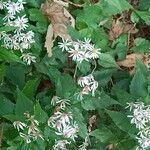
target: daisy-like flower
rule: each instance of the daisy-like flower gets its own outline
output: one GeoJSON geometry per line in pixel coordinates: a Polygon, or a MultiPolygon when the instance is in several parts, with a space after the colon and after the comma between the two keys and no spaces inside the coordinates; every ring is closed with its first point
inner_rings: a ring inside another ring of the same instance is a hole
{"type": "Polygon", "coordinates": [[[1,11],[4,7],[4,4],[2,0],[0,2],[0,9],[1,11]]]}
{"type": "Polygon", "coordinates": [[[81,63],[85,58],[84,54],[85,56],[85,52],[80,50],[79,46],[78,45],[74,45],[74,49],[71,48],[68,52],[70,53],[70,56],[68,56],[73,58],[71,59],[77,62],[80,62],[81,63]]]}
{"type": "Polygon", "coordinates": [[[32,136],[31,135],[27,135],[21,132],[19,133],[20,137],[22,137],[25,141],[26,143],[30,143],[31,141],[32,136]]]}
{"type": "Polygon", "coordinates": [[[66,138],[71,138],[74,142],[76,137],[77,137],[78,127],[77,126],[73,127],[69,125],[65,125],[67,126],[64,126],[62,131],[58,132],[55,133],[58,135],[63,135],[65,139],[66,138]]]}
{"type": "Polygon", "coordinates": [[[68,40],[66,40],[62,39],[62,42],[58,42],[58,47],[62,49],[62,51],[69,51],[70,47],[72,44],[73,43],[68,40]]]}
{"type": "Polygon", "coordinates": [[[81,47],[85,50],[91,49],[92,48],[91,39],[87,38],[84,38],[84,41],[81,47]]]}
{"type": "Polygon", "coordinates": [[[69,144],[71,143],[66,140],[57,140],[59,141],[55,140],[55,145],[53,146],[54,150],[66,150],[66,145],[69,144]]]}
{"type": "Polygon", "coordinates": [[[33,43],[35,42],[33,38],[34,38],[34,32],[30,31],[28,31],[25,35],[24,33],[23,40],[24,42],[28,42],[33,43]]]}
{"type": "Polygon", "coordinates": [[[69,101],[70,103],[70,100],[66,99],[61,99],[59,100],[55,103],[60,104],[60,107],[63,111],[66,107],[66,105],[70,105],[69,101]]]}
{"type": "Polygon", "coordinates": [[[20,10],[24,10],[24,6],[23,5],[27,3],[23,0],[19,0],[16,2],[18,2],[20,9],[20,10]]]}
{"type": "Polygon", "coordinates": [[[28,127],[28,134],[32,133],[36,133],[40,131],[39,130],[34,123],[31,123],[28,127]]]}
{"type": "Polygon", "coordinates": [[[56,126],[56,120],[54,116],[51,116],[48,120],[48,126],[49,126],[53,128],[57,127],[56,126]]]}
{"type": "Polygon", "coordinates": [[[61,98],[57,96],[53,96],[51,101],[51,105],[54,106],[55,106],[60,99],[61,98]]]}
{"type": "Polygon", "coordinates": [[[89,51],[87,51],[86,56],[86,57],[90,59],[94,59],[99,58],[100,53],[101,54],[100,50],[102,49],[98,48],[95,48],[94,44],[93,46],[89,48],[89,51]]]}
{"type": "Polygon", "coordinates": [[[28,126],[26,124],[19,121],[15,121],[13,124],[14,127],[19,131],[21,130],[19,129],[24,130],[25,126],[26,127],[28,126]]]}
{"type": "Polygon", "coordinates": [[[18,30],[18,31],[23,30],[24,30],[28,27],[27,22],[28,24],[28,20],[26,17],[25,19],[26,15],[25,15],[21,17],[17,16],[19,17],[14,21],[15,25],[16,28],[17,26],[18,30]]]}
{"type": "Polygon", "coordinates": [[[140,145],[140,146],[143,150],[148,148],[150,145],[150,138],[146,137],[147,136],[143,136],[139,138],[139,136],[138,138],[137,136],[138,142],[140,145]]]}
{"type": "Polygon", "coordinates": [[[16,18],[15,17],[13,14],[9,14],[9,13],[2,19],[5,21],[4,25],[11,26],[13,26],[13,24],[12,20],[16,18]]]}
{"type": "Polygon", "coordinates": [[[44,140],[43,136],[39,133],[41,132],[37,132],[30,134],[32,137],[34,141],[38,139],[38,138],[42,138],[40,139],[44,140]]]}
{"type": "Polygon", "coordinates": [[[23,55],[22,53],[21,59],[22,57],[23,61],[27,63],[27,65],[29,65],[33,62],[34,64],[36,61],[36,57],[31,55],[31,53],[24,53],[23,55]]]}
{"type": "Polygon", "coordinates": [[[6,10],[7,9],[9,14],[16,15],[16,13],[19,13],[21,9],[19,4],[20,3],[16,2],[17,3],[9,1],[7,4],[6,10]]]}

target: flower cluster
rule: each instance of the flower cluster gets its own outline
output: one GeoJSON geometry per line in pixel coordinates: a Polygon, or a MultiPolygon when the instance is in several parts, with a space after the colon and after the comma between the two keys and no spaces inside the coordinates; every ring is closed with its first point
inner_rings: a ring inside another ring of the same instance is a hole
{"type": "Polygon", "coordinates": [[[52,99],[51,103],[54,107],[55,106],[57,105],[56,112],[49,118],[48,122],[48,126],[50,126],[52,128],[56,129],[56,134],[62,136],[66,139],[65,140],[63,139],[63,140],[56,141],[54,146],[53,146],[55,150],[65,149],[66,145],[66,144],[70,144],[70,142],[66,140],[67,139],[72,139],[74,142],[77,135],[77,131],[78,133],[79,128],[76,122],[73,121],[73,117],[71,112],[66,112],[65,109],[67,105],[71,105],[69,104],[69,100],[63,99],[58,98],[60,97],[54,96],[52,99]]]}
{"type": "Polygon", "coordinates": [[[16,121],[13,123],[14,127],[18,130],[20,137],[21,137],[26,141],[24,142],[29,143],[33,140],[34,141],[38,139],[39,138],[43,139],[44,140],[42,135],[41,134],[39,128],[38,130],[39,122],[33,118],[35,117],[33,116],[31,116],[27,113],[25,113],[25,115],[27,118],[27,124],[20,121],[16,121]]]}
{"type": "Polygon", "coordinates": [[[79,94],[78,97],[78,99],[82,100],[83,99],[83,95],[87,95],[91,92],[93,97],[94,95],[95,97],[95,92],[98,87],[98,82],[96,81],[95,80],[92,74],[90,74],[90,75],[82,77],[79,78],[78,83],[83,89],[82,90],[79,94]]]}
{"type": "MultiPolygon", "coordinates": [[[[31,44],[35,42],[33,38],[34,38],[34,33],[31,31],[29,31],[27,30],[28,26],[28,18],[26,18],[26,15],[22,15],[22,13],[24,10],[24,6],[23,6],[26,2],[22,1],[24,0],[19,0],[16,2],[10,1],[10,0],[7,2],[0,2],[0,9],[5,9],[7,13],[5,17],[3,19],[4,23],[2,24],[11,29],[12,26],[12,32],[10,33],[3,31],[0,32],[0,40],[4,41],[3,42],[3,47],[10,49],[19,50],[21,51],[22,55],[25,55],[27,54],[23,54],[23,50],[26,50],[31,48],[31,44]]],[[[26,59],[23,59],[29,66],[31,62],[35,62],[35,58],[32,59],[32,57],[29,58],[30,60],[27,59],[27,56],[26,59]]],[[[29,55],[28,53],[27,55],[29,55]]],[[[23,57],[25,56],[21,56],[23,57]]]]}
{"type": "Polygon", "coordinates": [[[133,111],[133,115],[128,115],[129,118],[131,118],[131,124],[135,124],[137,129],[139,130],[137,139],[140,146],[136,148],[139,150],[144,150],[150,147],[150,125],[149,127],[150,119],[150,106],[145,106],[143,102],[137,102],[135,103],[128,103],[127,109],[128,108],[131,110],[129,111],[133,111]]]}
{"type": "Polygon", "coordinates": [[[58,45],[60,49],[61,47],[62,51],[66,51],[71,55],[68,57],[72,57],[73,61],[79,62],[80,63],[84,60],[89,61],[90,59],[94,59],[99,58],[100,53],[101,54],[100,50],[101,50],[100,48],[96,48],[95,45],[91,44],[91,39],[86,39],[85,37],[84,41],[79,41],[81,40],[75,41],[70,41],[62,39],[62,42],[59,42],[58,45]]]}

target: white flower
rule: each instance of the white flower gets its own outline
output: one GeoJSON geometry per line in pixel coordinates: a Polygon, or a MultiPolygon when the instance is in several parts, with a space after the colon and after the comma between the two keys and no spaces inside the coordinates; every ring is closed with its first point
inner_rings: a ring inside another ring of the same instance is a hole
{"type": "Polygon", "coordinates": [[[98,48],[95,48],[94,44],[93,46],[88,49],[90,50],[86,52],[86,57],[90,59],[94,59],[99,58],[100,53],[101,54],[100,50],[102,49],[98,48]]]}
{"type": "Polygon", "coordinates": [[[141,148],[144,149],[148,148],[150,145],[150,138],[146,137],[147,136],[143,136],[139,138],[137,137],[139,143],[141,148]]]}
{"type": "Polygon", "coordinates": [[[66,145],[69,144],[71,143],[66,140],[57,140],[59,141],[55,140],[55,145],[53,146],[54,150],[66,150],[66,145]]]}
{"type": "Polygon", "coordinates": [[[1,0],[0,3],[0,9],[1,11],[4,7],[3,1],[1,0]]]}
{"type": "Polygon", "coordinates": [[[66,40],[62,39],[62,42],[58,42],[58,47],[62,49],[62,51],[68,51],[69,50],[71,45],[73,45],[71,44],[73,43],[68,40],[66,40]]]}
{"type": "Polygon", "coordinates": [[[24,6],[23,5],[27,3],[23,0],[18,0],[18,5],[19,3],[20,10],[24,10],[24,6]]]}
{"type": "Polygon", "coordinates": [[[39,130],[35,125],[36,124],[32,123],[28,126],[28,134],[32,133],[36,133],[40,131],[39,130]]]}
{"type": "Polygon", "coordinates": [[[28,24],[28,19],[24,17],[27,15],[25,15],[21,17],[17,16],[19,17],[14,21],[15,25],[15,27],[17,27],[19,31],[22,30],[26,29],[28,27],[27,22],[28,24]]]}
{"type": "Polygon", "coordinates": [[[30,31],[28,31],[25,35],[24,33],[23,40],[24,42],[28,42],[33,43],[35,42],[33,38],[34,38],[34,32],[30,31]]]}
{"type": "Polygon", "coordinates": [[[38,138],[42,138],[40,139],[44,140],[43,136],[39,133],[41,132],[37,132],[30,134],[32,137],[34,141],[38,139],[38,138]]]}
{"type": "Polygon", "coordinates": [[[51,116],[48,120],[48,126],[55,128],[56,126],[56,121],[55,117],[51,116]]]}
{"type": "Polygon", "coordinates": [[[81,63],[85,58],[84,54],[85,56],[85,52],[80,50],[79,46],[78,45],[74,45],[74,49],[70,48],[70,50],[68,51],[70,54],[69,58],[70,57],[72,57],[73,60],[81,63]]]}
{"type": "Polygon", "coordinates": [[[4,25],[11,26],[13,26],[13,24],[12,20],[16,18],[15,17],[13,14],[9,14],[9,13],[2,19],[7,23],[4,23],[4,25]]]}
{"type": "Polygon", "coordinates": [[[66,107],[66,105],[70,105],[69,101],[70,103],[70,100],[66,99],[62,99],[60,100],[59,100],[55,103],[60,104],[60,107],[63,111],[66,107]]]}
{"type": "Polygon", "coordinates": [[[6,9],[7,9],[9,14],[16,15],[16,13],[19,13],[21,9],[19,3],[18,2],[14,3],[16,2],[11,2],[11,1],[7,3],[6,6],[7,6],[6,9]]]}
{"type": "Polygon", "coordinates": [[[89,145],[88,142],[88,140],[86,136],[84,143],[83,141],[82,145],[79,146],[79,150],[87,150],[87,146],[89,145]]]}
{"type": "Polygon", "coordinates": [[[30,143],[31,141],[30,137],[31,139],[32,136],[31,135],[27,135],[21,132],[19,133],[20,137],[21,137],[27,142],[25,143],[30,143]]]}
{"type": "Polygon", "coordinates": [[[13,124],[15,128],[19,131],[21,130],[19,129],[24,130],[25,126],[26,127],[28,126],[26,124],[19,121],[15,121],[13,124]]]}
{"type": "Polygon", "coordinates": [[[33,61],[35,64],[36,60],[36,57],[31,55],[31,53],[27,53],[25,54],[26,53],[22,54],[21,59],[22,57],[23,61],[27,63],[27,65],[30,65],[33,61]]]}
{"type": "Polygon", "coordinates": [[[55,106],[60,99],[61,98],[57,96],[53,96],[52,100],[51,101],[51,105],[55,106]]]}
{"type": "Polygon", "coordinates": [[[65,139],[66,138],[71,138],[74,142],[76,137],[77,137],[78,127],[77,126],[73,127],[69,125],[65,125],[67,126],[64,126],[62,131],[58,132],[55,133],[58,135],[63,135],[65,139]]]}
{"type": "Polygon", "coordinates": [[[90,44],[91,40],[92,39],[86,38],[84,38],[84,43],[83,41],[82,48],[86,50],[87,50],[92,48],[92,44],[90,44]]]}
{"type": "Polygon", "coordinates": [[[90,87],[92,92],[92,96],[95,96],[95,92],[98,87],[98,82],[96,81],[94,81],[91,86],[92,87],[90,87]]]}

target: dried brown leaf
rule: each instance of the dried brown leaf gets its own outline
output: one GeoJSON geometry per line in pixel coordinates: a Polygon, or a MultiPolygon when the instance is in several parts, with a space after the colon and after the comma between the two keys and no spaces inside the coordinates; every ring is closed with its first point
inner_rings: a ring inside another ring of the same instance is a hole
{"type": "Polygon", "coordinates": [[[48,57],[51,57],[52,55],[53,39],[53,28],[51,24],[48,26],[48,28],[45,42],[45,48],[47,49],[48,57]]]}
{"type": "Polygon", "coordinates": [[[135,53],[127,55],[125,60],[119,61],[116,63],[120,66],[130,68],[135,66],[136,59],[142,59],[143,55],[139,54],[133,54],[135,53]]]}
{"type": "Polygon", "coordinates": [[[68,6],[68,3],[61,0],[46,0],[44,4],[41,5],[41,9],[43,13],[43,14],[47,16],[50,23],[51,23],[50,29],[51,34],[53,33],[53,35],[51,35],[48,33],[48,36],[46,38],[45,46],[47,49],[48,55],[51,56],[52,54],[51,49],[53,45],[53,40],[58,36],[66,40],[71,40],[71,38],[67,31],[67,25],[72,25],[74,28],[75,24],[75,21],[71,14],[64,8],[64,6],[68,6]],[[50,42],[52,43],[47,43],[50,42]],[[49,38],[51,39],[48,39],[49,38]]]}
{"type": "Polygon", "coordinates": [[[96,117],[97,119],[96,115],[93,115],[89,120],[88,132],[91,132],[92,130],[92,128],[96,121],[96,117]]]}

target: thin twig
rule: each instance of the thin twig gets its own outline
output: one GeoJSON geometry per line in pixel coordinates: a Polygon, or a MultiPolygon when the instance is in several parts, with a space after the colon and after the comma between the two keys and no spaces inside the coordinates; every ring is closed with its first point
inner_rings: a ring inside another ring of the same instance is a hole
{"type": "Polygon", "coordinates": [[[94,67],[91,73],[92,74],[93,74],[97,67],[97,64],[95,58],[94,60],[94,67]]]}
{"type": "Polygon", "coordinates": [[[76,75],[78,66],[76,65],[73,78],[74,78],[74,81],[76,79],[76,75]]]}

